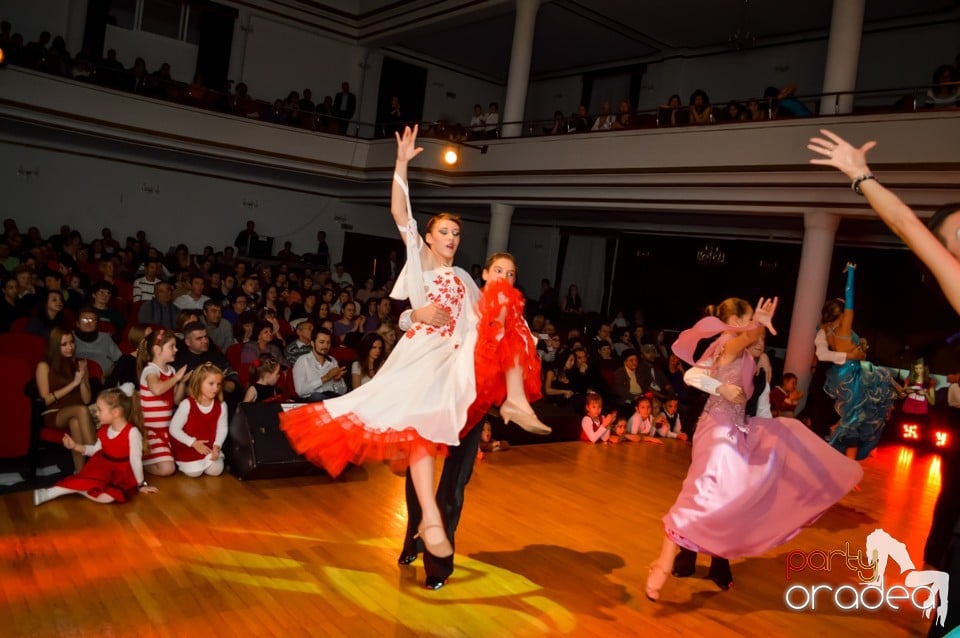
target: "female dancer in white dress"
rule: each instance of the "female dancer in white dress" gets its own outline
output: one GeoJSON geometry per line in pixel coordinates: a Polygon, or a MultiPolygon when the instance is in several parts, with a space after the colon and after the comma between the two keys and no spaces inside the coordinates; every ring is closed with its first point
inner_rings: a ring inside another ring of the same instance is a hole
{"type": "MultiPolygon", "coordinates": [[[[453,554],[434,495],[435,456],[446,454],[447,446],[456,446],[477,392],[474,356],[477,337],[479,291],[468,272],[452,265],[460,240],[460,219],[444,213],[430,219],[423,239],[418,233],[417,224],[410,211],[406,180],[408,163],[424,149],[416,147],[417,127],[397,135],[398,147],[390,210],[407,246],[407,261],[390,296],[410,300],[413,310],[410,317],[412,324],[372,381],[341,397],[295,409],[281,415],[281,425],[295,449],[336,477],[349,463],[361,463],[368,460],[388,460],[397,472],[408,468],[423,514],[418,533],[430,554],[442,559],[453,554]]],[[[507,401],[519,426],[550,431],[537,421],[522,392],[519,398],[509,391],[507,401]]]]}

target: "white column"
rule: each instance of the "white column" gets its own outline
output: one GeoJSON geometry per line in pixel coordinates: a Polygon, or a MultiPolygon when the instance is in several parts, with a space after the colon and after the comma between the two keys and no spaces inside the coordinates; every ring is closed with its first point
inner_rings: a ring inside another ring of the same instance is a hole
{"type": "Polygon", "coordinates": [[[498,203],[490,203],[491,215],[488,236],[487,256],[496,252],[504,252],[508,250],[509,239],[512,216],[514,211],[514,206],[508,204],[498,203]]]}
{"type": "MultiPolygon", "coordinates": [[[[822,92],[825,93],[855,90],[863,22],[865,0],[834,0],[822,92]]],[[[829,115],[835,113],[851,113],[853,105],[853,96],[848,94],[839,97],[839,104],[835,95],[821,97],[820,115],[829,115]]]]}
{"type": "Polygon", "coordinates": [[[805,229],[784,368],[785,372],[797,374],[799,387],[806,390],[811,377],[810,368],[814,355],[813,341],[820,321],[821,310],[824,303],[828,284],[835,237],[840,218],[836,215],[821,211],[807,211],[804,215],[804,225],[805,229]]]}
{"type": "Polygon", "coordinates": [[[523,127],[521,123],[524,117],[526,97],[529,80],[529,72],[531,63],[536,16],[540,5],[540,0],[516,0],[516,14],[512,48],[505,101],[501,118],[501,122],[517,122],[502,126],[502,137],[516,137],[522,135],[523,127]]]}

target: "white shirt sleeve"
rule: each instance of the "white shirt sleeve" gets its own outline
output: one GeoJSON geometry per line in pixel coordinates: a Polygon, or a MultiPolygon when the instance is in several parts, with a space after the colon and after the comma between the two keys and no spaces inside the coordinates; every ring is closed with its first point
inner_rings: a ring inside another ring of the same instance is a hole
{"type": "Polygon", "coordinates": [[[769,383],[767,383],[764,390],[758,398],[758,402],[756,410],[756,417],[772,418],[772,415],[770,399],[770,388],[769,383]]]}
{"type": "Polygon", "coordinates": [[[169,433],[171,437],[188,447],[192,446],[196,439],[186,434],[184,428],[189,414],[190,406],[190,401],[185,398],[179,405],[170,422],[169,433]]]}
{"type": "Polygon", "coordinates": [[[602,427],[595,427],[592,420],[589,416],[584,416],[581,423],[584,432],[591,443],[595,443],[599,438],[605,441],[610,437],[610,432],[609,428],[602,427]]]}
{"type": "Polygon", "coordinates": [[[218,419],[214,445],[222,449],[226,437],[228,432],[228,407],[225,402],[220,402],[220,414],[218,419]]]}
{"type": "Polygon", "coordinates": [[[93,456],[94,454],[102,449],[102,445],[98,437],[94,444],[89,444],[84,446],[83,455],[87,457],[93,456]]]}
{"type": "Polygon", "coordinates": [[[824,330],[820,329],[817,333],[814,340],[816,357],[818,361],[829,362],[839,365],[846,363],[847,359],[847,354],[842,352],[832,351],[829,347],[827,337],[824,330]]]}
{"type": "Polygon", "coordinates": [[[141,432],[135,427],[130,429],[129,440],[129,456],[130,464],[138,485],[143,484],[144,477],[142,461],[143,443],[141,432]]]}
{"type": "Polygon", "coordinates": [[[413,325],[412,316],[413,309],[407,309],[402,312],[400,316],[398,321],[398,325],[401,330],[406,331],[410,329],[413,325]]]}
{"type": "MultiPolygon", "coordinates": [[[[690,367],[684,374],[684,382],[688,385],[715,396],[719,396],[718,389],[722,384],[719,380],[712,378],[709,374],[709,368],[698,365],[690,367]]],[[[701,361],[705,364],[710,363],[709,361],[701,361]]]]}
{"type": "Polygon", "coordinates": [[[293,374],[295,390],[299,396],[303,397],[311,394],[314,388],[310,387],[309,363],[306,359],[307,356],[312,356],[310,352],[298,358],[293,367],[293,374]]]}

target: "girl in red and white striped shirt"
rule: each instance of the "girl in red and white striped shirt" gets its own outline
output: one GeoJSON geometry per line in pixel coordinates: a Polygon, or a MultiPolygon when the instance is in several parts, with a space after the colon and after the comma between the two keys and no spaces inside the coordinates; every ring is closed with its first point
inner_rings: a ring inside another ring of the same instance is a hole
{"type": "Polygon", "coordinates": [[[170,445],[169,428],[175,405],[184,399],[186,387],[186,382],[190,375],[184,366],[176,371],[171,365],[176,353],[176,339],[172,330],[158,329],[140,342],[137,358],[140,375],[140,399],[149,452],[143,456],[143,467],[145,471],[158,476],[168,476],[177,471],[170,445]]]}

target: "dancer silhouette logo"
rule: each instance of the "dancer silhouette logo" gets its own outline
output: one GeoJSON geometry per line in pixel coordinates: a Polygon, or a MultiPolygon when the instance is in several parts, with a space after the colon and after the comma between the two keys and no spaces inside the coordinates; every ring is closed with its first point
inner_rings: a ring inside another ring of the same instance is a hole
{"type": "Polygon", "coordinates": [[[925,619],[929,617],[936,606],[936,623],[944,626],[948,605],[949,575],[944,572],[929,570],[917,570],[904,544],[882,529],[877,529],[867,535],[864,549],[853,549],[848,541],[842,548],[830,551],[817,550],[812,552],[794,551],[788,553],[786,559],[786,581],[793,581],[800,574],[831,572],[835,569],[847,569],[859,582],[859,587],[849,584],[837,586],[829,584],[792,584],[785,591],[784,599],[787,606],[794,611],[817,611],[831,606],[844,611],[874,611],[885,607],[895,611],[912,607],[919,611],[925,619]],[[885,576],[887,567],[891,559],[899,568],[899,574],[904,575],[902,584],[886,585],[885,576]]]}

